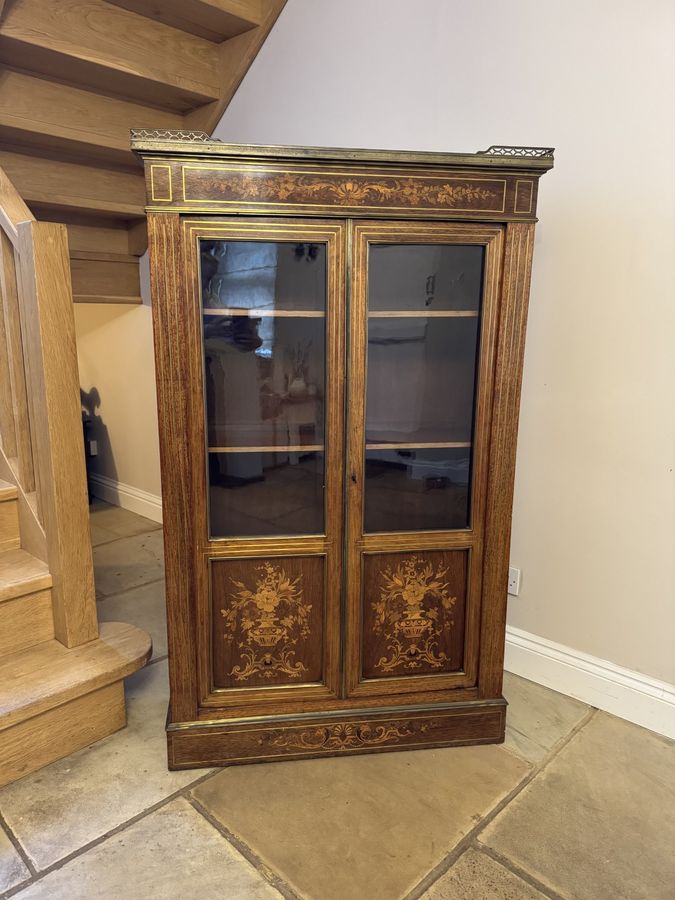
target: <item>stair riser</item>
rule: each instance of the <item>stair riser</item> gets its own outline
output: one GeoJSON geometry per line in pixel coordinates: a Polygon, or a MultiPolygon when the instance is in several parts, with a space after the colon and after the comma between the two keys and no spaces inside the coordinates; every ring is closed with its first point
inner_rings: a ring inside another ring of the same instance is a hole
{"type": "Polygon", "coordinates": [[[0,604],[0,657],[29,648],[54,637],[54,629],[51,594],[50,590],[40,591],[0,604]]]}
{"type": "Polygon", "coordinates": [[[15,549],[20,547],[20,540],[18,516],[18,504],[16,499],[0,502],[0,552],[6,550],[15,549]]]}
{"type": "Polygon", "coordinates": [[[5,785],[93,743],[126,726],[126,720],[123,682],[119,681],[94,691],[6,729],[0,732],[0,786],[5,785]]]}

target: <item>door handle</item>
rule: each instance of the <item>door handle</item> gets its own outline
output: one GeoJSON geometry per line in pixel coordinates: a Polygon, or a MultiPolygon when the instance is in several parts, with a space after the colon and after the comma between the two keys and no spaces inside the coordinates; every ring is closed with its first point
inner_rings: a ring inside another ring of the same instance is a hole
{"type": "Polygon", "coordinates": [[[357,477],[356,473],[352,472],[351,475],[351,479],[352,483],[356,484],[357,482],[357,477]]]}

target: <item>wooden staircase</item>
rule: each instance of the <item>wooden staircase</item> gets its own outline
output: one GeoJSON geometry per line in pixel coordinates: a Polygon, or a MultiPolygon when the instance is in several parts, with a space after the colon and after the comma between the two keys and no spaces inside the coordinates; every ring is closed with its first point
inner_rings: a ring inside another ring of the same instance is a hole
{"type": "Polygon", "coordinates": [[[125,726],[124,677],[144,665],[152,652],[149,636],[133,626],[117,623],[97,624],[72,301],[66,231],[63,225],[37,222],[0,168],[0,786],[125,726]]]}
{"type": "Polygon", "coordinates": [[[74,300],[80,302],[139,303],[140,297],[138,258],[146,249],[142,166],[129,150],[130,128],[213,130],[284,5],[286,0],[4,0],[0,0],[0,140],[0,164],[37,219],[67,224],[74,300]]]}

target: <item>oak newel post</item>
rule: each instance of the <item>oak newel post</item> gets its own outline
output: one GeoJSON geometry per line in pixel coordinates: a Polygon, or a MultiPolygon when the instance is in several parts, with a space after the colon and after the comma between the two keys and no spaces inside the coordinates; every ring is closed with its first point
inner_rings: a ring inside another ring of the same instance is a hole
{"type": "Polygon", "coordinates": [[[554,160],[550,149],[497,147],[470,155],[227,145],[196,132],[135,132],[132,146],[144,158],[147,189],[164,506],[171,696],[167,733],[171,768],[502,741],[506,704],[501,695],[509,544],[519,398],[538,182],[554,160]]]}

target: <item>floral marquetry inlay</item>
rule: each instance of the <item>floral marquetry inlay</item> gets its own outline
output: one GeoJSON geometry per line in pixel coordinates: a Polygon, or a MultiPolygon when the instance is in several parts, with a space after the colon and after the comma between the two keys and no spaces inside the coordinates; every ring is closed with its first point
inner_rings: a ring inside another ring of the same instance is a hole
{"type": "MultiPolygon", "coordinates": [[[[416,733],[412,722],[398,722],[379,725],[364,723],[339,723],[334,725],[314,727],[295,731],[272,734],[268,742],[273,746],[288,749],[333,751],[340,751],[397,742],[416,733]]],[[[425,731],[427,726],[422,722],[418,730],[425,731]]]]}
{"type": "Polygon", "coordinates": [[[295,659],[295,646],[300,639],[308,637],[311,602],[303,597],[302,573],[292,580],[282,567],[265,562],[254,569],[258,574],[254,585],[248,586],[241,581],[230,579],[237,590],[230,595],[232,602],[228,609],[220,609],[226,628],[224,637],[226,642],[236,642],[241,654],[241,663],[234,666],[229,674],[239,681],[244,681],[256,674],[269,679],[281,673],[296,679],[306,673],[307,669],[303,662],[295,659]]]}
{"type": "Polygon", "coordinates": [[[220,169],[198,168],[187,165],[183,167],[184,200],[188,202],[204,199],[216,203],[247,203],[309,205],[330,205],[377,208],[387,206],[404,208],[476,210],[500,212],[503,208],[505,193],[505,181],[497,179],[475,179],[431,177],[376,177],[359,173],[347,177],[340,173],[282,172],[272,170],[220,169]],[[209,184],[208,197],[204,193],[204,184],[209,184]]]}
{"type": "Polygon", "coordinates": [[[416,556],[410,556],[394,567],[387,566],[380,574],[380,596],[372,601],[375,631],[384,636],[387,642],[388,655],[383,656],[375,663],[375,668],[383,672],[418,669],[424,666],[439,668],[449,661],[447,654],[438,648],[441,637],[453,624],[452,611],[458,598],[450,593],[448,582],[443,581],[448,570],[416,556]]]}

